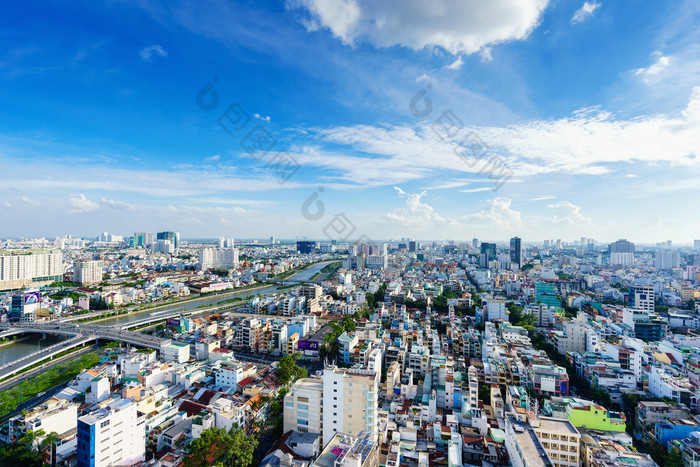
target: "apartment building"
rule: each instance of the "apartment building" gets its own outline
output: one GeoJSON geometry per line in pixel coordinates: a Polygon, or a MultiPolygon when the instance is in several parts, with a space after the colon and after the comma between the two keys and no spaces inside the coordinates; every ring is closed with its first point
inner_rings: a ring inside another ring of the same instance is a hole
{"type": "Polygon", "coordinates": [[[97,284],[103,281],[103,261],[97,260],[75,260],[73,266],[73,281],[81,285],[97,284]]]}
{"type": "Polygon", "coordinates": [[[63,277],[63,255],[59,250],[14,250],[12,251],[0,251],[0,291],[48,285],[56,281],[61,281],[63,277]]]}
{"type": "Polygon", "coordinates": [[[335,433],[343,433],[355,436],[359,435],[363,431],[371,434],[372,438],[376,443],[378,434],[377,423],[379,372],[361,369],[343,369],[333,366],[327,366],[323,373],[323,422],[322,441],[325,443],[332,438],[335,433]]]}
{"type": "MultiPolygon", "coordinates": [[[[283,421],[283,432],[293,431],[301,433],[307,433],[322,434],[322,421],[323,377],[314,377],[312,378],[305,378],[297,380],[284,398],[283,421]]],[[[325,444],[322,439],[322,445],[325,444]]]]}
{"type": "Polygon", "coordinates": [[[93,412],[79,418],[77,423],[78,439],[77,457],[78,467],[106,467],[114,465],[132,465],[145,460],[145,419],[137,416],[136,404],[126,399],[116,399],[103,405],[93,412]]]}
{"type": "Polygon", "coordinates": [[[505,443],[510,459],[511,465],[519,467],[549,466],[556,467],[578,467],[580,460],[580,442],[581,436],[574,426],[569,421],[537,416],[534,412],[518,408],[506,417],[506,432],[505,443]]]}

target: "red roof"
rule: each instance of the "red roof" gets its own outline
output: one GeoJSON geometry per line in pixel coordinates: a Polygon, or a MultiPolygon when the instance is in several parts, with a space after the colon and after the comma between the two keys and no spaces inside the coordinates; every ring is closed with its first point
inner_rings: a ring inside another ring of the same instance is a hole
{"type": "Polygon", "coordinates": [[[251,377],[247,377],[239,382],[238,385],[242,388],[243,388],[253,383],[253,379],[251,377]]]}

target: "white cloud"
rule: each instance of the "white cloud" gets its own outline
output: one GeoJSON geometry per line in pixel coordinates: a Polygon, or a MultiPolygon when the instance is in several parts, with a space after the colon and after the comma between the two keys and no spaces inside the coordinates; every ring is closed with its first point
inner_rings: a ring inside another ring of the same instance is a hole
{"type": "Polygon", "coordinates": [[[492,191],[494,190],[490,187],[483,187],[479,188],[476,188],[460,190],[459,191],[463,193],[471,193],[488,191],[492,191]]]}
{"type": "Polygon", "coordinates": [[[220,155],[217,154],[206,158],[205,160],[208,161],[219,161],[220,159],[220,155]]]}
{"type": "Polygon", "coordinates": [[[6,208],[11,208],[12,206],[12,204],[8,202],[3,202],[3,204],[2,202],[3,206],[8,207],[6,208]]]}
{"type": "Polygon", "coordinates": [[[102,197],[100,201],[100,205],[103,206],[115,209],[130,211],[132,211],[136,208],[134,206],[128,203],[119,200],[107,199],[102,197]]]}
{"type": "Polygon", "coordinates": [[[585,2],[582,7],[577,10],[571,19],[571,24],[578,24],[582,22],[589,17],[591,17],[594,13],[601,5],[601,3],[595,3],[585,2]]]}
{"type": "Polygon", "coordinates": [[[23,203],[33,206],[38,206],[41,204],[36,200],[23,195],[21,198],[20,198],[23,203]]]}
{"type": "Polygon", "coordinates": [[[581,208],[567,201],[561,201],[547,206],[547,208],[557,210],[550,221],[554,223],[564,223],[572,225],[580,225],[585,223],[589,223],[591,219],[584,216],[580,213],[581,208]]]}
{"type": "Polygon", "coordinates": [[[456,60],[450,64],[445,66],[444,68],[453,70],[457,70],[461,68],[462,67],[464,62],[463,63],[462,55],[458,56],[456,60]]]}
{"type": "Polygon", "coordinates": [[[258,119],[262,120],[269,123],[271,121],[271,117],[269,116],[261,116],[260,114],[256,113],[252,115],[258,119]]]}
{"type": "Polygon", "coordinates": [[[142,59],[147,62],[151,62],[153,56],[167,57],[168,53],[158,44],[155,44],[150,46],[146,47],[140,51],[140,55],[142,59]]]}
{"type": "Polygon", "coordinates": [[[68,200],[71,207],[73,208],[70,212],[86,212],[93,211],[99,208],[99,203],[94,202],[89,200],[84,194],[73,194],[75,195],[70,195],[68,200]]]}
{"type": "MultiPolygon", "coordinates": [[[[672,165],[700,165],[700,86],[695,88],[685,109],[673,115],[661,114],[625,119],[616,119],[612,114],[596,109],[586,109],[573,113],[570,117],[553,120],[538,120],[501,127],[467,126],[461,129],[460,135],[474,134],[483,141],[487,149],[484,161],[494,154],[500,155],[507,166],[512,169],[514,179],[543,174],[603,175],[619,169],[619,164],[648,163],[666,163],[672,165]]],[[[365,186],[390,186],[432,176],[443,177],[446,171],[457,176],[465,174],[476,176],[487,162],[468,165],[455,154],[455,143],[441,140],[429,122],[412,127],[391,125],[374,126],[366,125],[320,129],[310,129],[308,135],[322,142],[345,147],[334,152],[311,145],[293,149],[295,158],[303,165],[320,167],[329,171],[332,177],[365,186]]],[[[444,186],[446,182],[456,189],[460,184],[442,179],[437,185],[444,186]]],[[[481,182],[489,181],[485,175],[481,182]]]]}
{"type": "Polygon", "coordinates": [[[649,84],[661,75],[668,67],[671,62],[671,57],[667,56],[661,55],[657,53],[659,56],[656,62],[651,65],[647,68],[642,68],[635,70],[635,74],[641,78],[645,83],[649,84]]]}
{"type": "Polygon", "coordinates": [[[451,224],[454,225],[458,223],[453,220],[449,220],[444,218],[435,212],[434,208],[421,200],[427,194],[427,190],[420,193],[407,193],[400,188],[395,186],[394,188],[399,196],[406,198],[405,205],[387,214],[388,219],[406,226],[429,227],[435,224],[447,225],[451,224]]]}
{"type": "Polygon", "coordinates": [[[421,50],[427,47],[438,46],[454,54],[463,53],[475,53],[490,45],[526,38],[539,23],[542,14],[549,0],[494,0],[486,2],[479,0],[448,0],[436,1],[414,0],[289,0],[288,4],[305,8],[311,16],[311,22],[307,19],[303,20],[309,30],[317,30],[319,25],[328,29],[345,44],[352,45],[361,40],[367,41],[377,47],[403,46],[416,50],[421,50]]]}
{"type": "Polygon", "coordinates": [[[521,212],[511,209],[511,199],[503,197],[496,197],[487,201],[488,208],[482,211],[462,217],[463,221],[469,224],[485,225],[494,228],[510,231],[522,228],[521,212]]]}

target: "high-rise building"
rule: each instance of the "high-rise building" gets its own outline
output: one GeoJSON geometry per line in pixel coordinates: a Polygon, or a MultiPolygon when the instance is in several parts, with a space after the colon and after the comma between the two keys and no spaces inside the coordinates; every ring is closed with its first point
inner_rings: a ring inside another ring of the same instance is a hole
{"type": "Polygon", "coordinates": [[[678,251],[657,250],[655,253],[655,266],[657,271],[667,270],[680,267],[680,256],[678,251]]]}
{"type": "Polygon", "coordinates": [[[145,461],[145,417],[138,417],[136,404],[128,399],[116,399],[111,402],[78,419],[77,430],[78,445],[77,450],[77,461],[78,467],[106,467],[114,465],[132,465],[145,461]]]}
{"type": "Polygon", "coordinates": [[[167,240],[171,242],[175,250],[179,249],[180,243],[180,236],[179,232],[169,231],[164,231],[162,232],[158,232],[156,236],[156,240],[167,240]]]}
{"type": "Polygon", "coordinates": [[[238,249],[232,248],[214,248],[208,247],[200,249],[199,254],[199,268],[203,271],[210,269],[220,268],[223,269],[235,269],[239,267],[239,253],[238,249]]]}
{"type": "Polygon", "coordinates": [[[312,241],[297,241],[296,247],[298,252],[301,254],[309,254],[313,252],[315,250],[316,246],[316,242],[312,241]]]}
{"type": "Polygon", "coordinates": [[[497,247],[495,243],[490,243],[483,242],[481,245],[480,263],[480,267],[484,268],[488,268],[490,262],[497,259],[497,247]]]}
{"type": "Polygon", "coordinates": [[[338,432],[355,436],[363,432],[369,433],[373,441],[377,442],[378,432],[377,425],[379,372],[375,370],[361,369],[344,369],[333,366],[326,366],[322,376],[301,379],[294,383],[289,393],[285,394],[284,415],[284,431],[290,430],[321,434],[321,445],[325,446],[338,432]]]}
{"type": "Polygon", "coordinates": [[[412,239],[408,241],[408,251],[411,252],[416,252],[420,249],[419,243],[412,239]]]}
{"type": "Polygon", "coordinates": [[[700,251],[700,239],[696,239],[695,241],[694,239],[694,249],[700,251]]]}
{"type": "Polygon", "coordinates": [[[134,247],[141,247],[146,248],[154,243],[154,235],[152,232],[148,232],[142,231],[144,232],[134,232],[134,247]]]}
{"type": "Polygon", "coordinates": [[[0,290],[10,290],[25,287],[49,285],[53,282],[61,281],[63,276],[63,257],[61,251],[41,250],[20,250],[16,251],[0,251],[0,290]]]}
{"type": "Polygon", "coordinates": [[[103,261],[99,260],[75,260],[73,266],[73,281],[81,285],[92,284],[96,284],[102,282],[103,272],[103,261]]]}
{"type": "Polygon", "coordinates": [[[515,263],[519,267],[522,263],[521,239],[518,237],[513,237],[510,241],[510,259],[511,263],[515,263]]]}
{"type": "Polygon", "coordinates": [[[610,256],[610,265],[619,265],[624,267],[628,267],[634,264],[635,244],[624,239],[621,239],[610,244],[608,248],[608,252],[610,256]]]}
{"type": "Polygon", "coordinates": [[[372,434],[373,441],[377,443],[378,431],[378,419],[377,421],[379,378],[380,374],[376,371],[363,369],[344,369],[331,366],[325,368],[323,375],[322,443],[326,443],[338,432],[356,436],[363,431],[372,434]]]}

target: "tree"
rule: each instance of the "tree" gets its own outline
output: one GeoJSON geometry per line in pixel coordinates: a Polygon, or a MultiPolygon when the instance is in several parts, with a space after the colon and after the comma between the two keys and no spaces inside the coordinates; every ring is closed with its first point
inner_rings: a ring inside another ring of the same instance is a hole
{"type": "Polygon", "coordinates": [[[486,405],[486,403],[490,404],[491,396],[491,390],[490,386],[486,385],[481,385],[478,389],[478,394],[479,400],[483,401],[486,405]]]}
{"type": "Polygon", "coordinates": [[[24,467],[38,467],[43,465],[41,452],[36,449],[38,439],[45,435],[42,429],[37,431],[28,431],[18,439],[16,443],[0,447],[0,467],[8,467],[20,465],[24,467]]]}
{"type": "Polygon", "coordinates": [[[306,369],[297,365],[296,362],[298,354],[292,355],[284,355],[280,360],[278,370],[280,382],[283,386],[293,382],[300,378],[304,378],[308,376],[308,373],[306,369]]]}
{"type": "Polygon", "coordinates": [[[212,465],[227,455],[228,446],[230,445],[228,433],[222,428],[214,427],[203,431],[199,437],[193,440],[189,445],[188,450],[188,454],[185,459],[185,467],[203,467],[212,465]]]}

